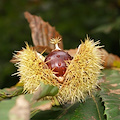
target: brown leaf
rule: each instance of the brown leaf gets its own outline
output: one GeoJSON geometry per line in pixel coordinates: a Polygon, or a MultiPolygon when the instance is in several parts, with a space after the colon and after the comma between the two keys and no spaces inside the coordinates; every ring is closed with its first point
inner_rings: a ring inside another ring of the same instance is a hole
{"type": "Polygon", "coordinates": [[[104,60],[103,66],[106,67],[116,67],[114,64],[115,60],[116,61],[120,62],[120,57],[111,53],[109,53],[104,49],[100,49],[101,50],[102,58],[103,62],[104,60]]]}
{"type": "MultiPolygon", "coordinates": [[[[47,53],[52,52],[50,51],[54,49],[54,45],[50,43],[50,39],[52,38],[61,37],[59,38],[63,37],[55,30],[55,27],[52,27],[49,23],[44,21],[40,16],[32,15],[28,12],[26,12],[24,13],[25,17],[29,23],[29,24],[31,31],[32,38],[34,45],[34,47],[33,48],[39,52],[41,52],[45,50],[45,48],[47,53]]],[[[115,67],[120,66],[120,57],[116,55],[109,53],[104,49],[100,49],[102,56],[102,60],[104,61],[103,64],[104,67],[115,67]]],[[[76,49],[64,50],[67,52],[72,56],[74,56],[76,54],[77,50],[77,47],[76,49]]],[[[18,62],[14,57],[10,62],[14,63],[18,62]]],[[[61,43],[59,45],[60,48],[63,49],[63,41],[61,41],[61,43]]]]}
{"type": "MultiPolygon", "coordinates": [[[[38,52],[42,52],[44,49],[45,47],[48,51],[52,51],[50,50],[54,49],[54,44],[53,46],[50,42],[50,39],[53,38],[60,37],[61,39],[61,35],[55,30],[55,27],[53,27],[47,22],[43,21],[43,19],[42,18],[38,16],[32,15],[28,12],[26,12],[24,13],[25,17],[29,23],[29,25],[31,29],[31,33],[33,42],[38,51],[38,52]]],[[[61,44],[60,42],[59,46],[62,50],[63,48],[63,44],[61,40],[61,44]]]]}
{"type": "Polygon", "coordinates": [[[9,115],[9,119],[12,120],[29,120],[30,118],[30,107],[29,103],[24,97],[24,95],[22,95],[17,98],[15,106],[10,110],[9,115]]]}
{"type": "Polygon", "coordinates": [[[65,50],[65,52],[69,52],[67,53],[70,54],[73,58],[77,51],[77,48],[76,48],[74,49],[65,50]]]}
{"type": "Polygon", "coordinates": [[[52,106],[51,102],[44,104],[37,107],[35,108],[43,111],[47,110],[50,110],[52,106]]]}

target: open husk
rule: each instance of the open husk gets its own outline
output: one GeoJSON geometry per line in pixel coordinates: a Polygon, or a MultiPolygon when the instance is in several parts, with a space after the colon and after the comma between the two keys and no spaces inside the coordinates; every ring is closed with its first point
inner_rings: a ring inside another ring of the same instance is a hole
{"type": "MultiPolygon", "coordinates": [[[[61,104],[63,104],[67,102],[73,103],[77,101],[84,101],[87,95],[91,95],[91,94],[96,88],[98,80],[98,77],[101,71],[99,70],[104,68],[102,67],[101,62],[102,64],[101,55],[101,54],[99,50],[98,49],[102,46],[98,46],[99,42],[95,42],[89,38],[87,37],[85,40],[85,42],[82,42],[79,46],[77,52],[74,57],[73,60],[70,61],[70,64],[66,63],[68,66],[66,72],[63,77],[63,83],[59,82],[58,78],[55,76],[53,71],[48,68],[44,61],[44,58],[42,54],[36,53],[38,52],[32,49],[27,45],[26,46],[23,50],[18,53],[20,54],[15,54],[14,56],[19,62],[15,63],[18,68],[18,73],[17,73],[20,77],[20,82],[23,83],[25,92],[33,93],[37,90],[40,83],[41,82],[52,85],[57,86],[59,89],[59,91],[56,97],[61,104]]],[[[48,97],[51,99],[53,98],[48,97]]]]}

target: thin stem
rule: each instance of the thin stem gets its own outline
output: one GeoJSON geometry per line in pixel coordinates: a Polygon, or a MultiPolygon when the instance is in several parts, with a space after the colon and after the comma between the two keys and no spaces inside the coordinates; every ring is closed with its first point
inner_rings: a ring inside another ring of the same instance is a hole
{"type": "Polygon", "coordinates": [[[94,96],[95,95],[91,95],[94,102],[95,102],[98,113],[99,117],[100,120],[102,120],[100,114],[99,108],[96,100],[94,96]]]}

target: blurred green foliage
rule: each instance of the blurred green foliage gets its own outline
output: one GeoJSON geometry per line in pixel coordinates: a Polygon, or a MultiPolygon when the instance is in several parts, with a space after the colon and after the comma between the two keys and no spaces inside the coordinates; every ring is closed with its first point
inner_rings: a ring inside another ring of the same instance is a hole
{"type": "Polygon", "coordinates": [[[30,30],[28,22],[25,20],[24,16],[24,12],[27,11],[31,13],[42,17],[44,21],[48,21],[51,25],[56,27],[56,29],[63,37],[64,47],[65,49],[76,48],[80,43],[80,39],[85,39],[86,35],[87,34],[96,40],[101,40],[101,44],[105,44],[105,49],[109,52],[111,52],[120,56],[120,0],[65,0],[25,0],[0,0],[0,53],[1,57],[0,58],[0,88],[6,87],[10,87],[10,86],[15,84],[18,80],[19,79],[15,76],[11,76],[12,73],[16,72],[16,69],[13,64],[8,61],[12,58],[12,53],[17,50],[20,50],[24,45],[25,47],[24,41],[26,41],[30,44],[34,44],[32,42],[30,30]]]}

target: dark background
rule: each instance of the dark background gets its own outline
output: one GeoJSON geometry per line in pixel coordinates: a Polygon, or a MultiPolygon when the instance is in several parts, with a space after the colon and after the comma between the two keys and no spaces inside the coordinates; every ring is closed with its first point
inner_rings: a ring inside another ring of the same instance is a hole
{"type": "Polygon", "coordinates": [[[21,48],[25,46],[24,40],[25,42],[26,40],[29,44],[33,45],[32,41],[31,36],[29,25],[27,21],[24,17],[24,12],[27,11],[35,15],[42,16],[43,20],[47,21],[53,26],[55,26],[57,31],[63,36],[64,47],[65,49],[76,48],[80,43],[80,39],[84,40],[87,34],[96,41],[101,39],[101,45],[105,44],[105,49],[109,52],[113,53],[120,56],[120,0],[0,0],[0,88],[7,87],[9,87],[15,84],[19,79],[15,76],[11,76],[11,74],[15,73],[16,69],[13,64],[8,61],[11,59],[14,52],[15,51],[21,50],[21,48]]]}

